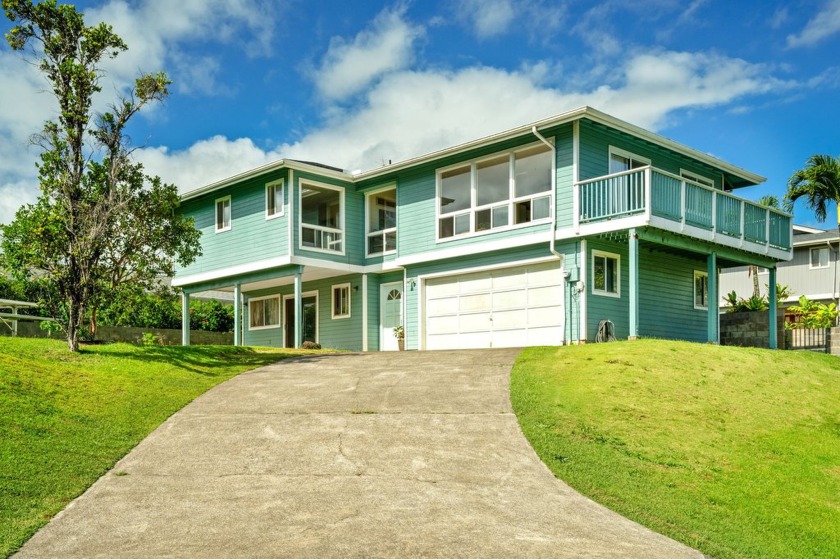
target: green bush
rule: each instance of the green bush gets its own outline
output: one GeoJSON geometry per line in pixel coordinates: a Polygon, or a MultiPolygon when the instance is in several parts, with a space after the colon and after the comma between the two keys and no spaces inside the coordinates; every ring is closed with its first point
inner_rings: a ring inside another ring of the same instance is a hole
{"type": "Polygon", "coordinates": [[[793,327],[810,328],[829,328],[836,325],[838,314],[835,303],[831,303],[828,305],[818,302],[810,300],[804,295],[799,298],[799,305],[791,306],[788,310],[800,317],[799,322],[793,327]]]}

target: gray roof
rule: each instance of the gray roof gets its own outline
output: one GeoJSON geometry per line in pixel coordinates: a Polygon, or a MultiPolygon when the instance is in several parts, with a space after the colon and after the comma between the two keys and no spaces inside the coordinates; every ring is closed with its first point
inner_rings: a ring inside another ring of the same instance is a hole
{"type": "Polygon", "coordinates": [[[800,234],[796,234],[794,237],[794,246],[805,246],[825,243],[827,241],[832,241],[832,242],[840,240],[840,235],[837,229],[824,231],[818,233],[800,234]]]}

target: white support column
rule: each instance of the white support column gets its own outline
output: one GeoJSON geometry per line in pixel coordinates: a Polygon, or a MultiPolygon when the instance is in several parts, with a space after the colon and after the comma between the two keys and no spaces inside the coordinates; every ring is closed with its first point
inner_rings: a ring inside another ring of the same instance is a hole
{"type": "Polygon", "coordinates": [[[189,294],[185,290],[182,294],[182,346],[190,346],[190,317],[189,308],[190,298],[189,294]]]}
{"type": "Polygon", "coordinates": [[[299,348],[303,342],[302,338],[303,334],[302,329],[303,321],[302,310],[302,267],[295,273],[294,280],[294,338],[295,342],[294,347],[299,348]]]}
{"type": "Polygon", "coordinates": [[[368,351],[369,340],[368,339],[368,274],[362,274],[362,282],[361,286],[362,294],[362,351],[368,351]]]}
{"type": "Polygon", "coordinates": [[[581,244],[579,270],[579,274],[581,290],[579,294],[579,343],[585,343],[587,340],[587,322],[588,318],[587,314],[588,294],[589,287],[588,282],[589,258],[587,247],[587,239],[582,239],[581,244]]]}
{"type": "Polygon", "coordinates": [[[241,322],[242,315],[241,308],[241,283],[234,283],[234,346],[241,346],[242,344],[241,331],[242,333],[241,322]]]}

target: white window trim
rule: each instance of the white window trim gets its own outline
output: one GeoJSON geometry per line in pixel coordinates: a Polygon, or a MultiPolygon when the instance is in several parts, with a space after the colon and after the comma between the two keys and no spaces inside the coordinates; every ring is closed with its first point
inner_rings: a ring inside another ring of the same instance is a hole
{"type": "Polygon", "coordinates": [[[269,220],[281,217],[285,215],[285,196],[284,179],[281,179],[267,183],[265,187],[265,216],[266,220],[269,220]],[[281,203],[279,211],[275,208],[275,214],[269,214],[269,193],[272,186],[276,189],[279,187],[281,194],[281,203]]]}
{"type": "MultiPolygon", "coordinates": [[[[316,299],[315,308],[316,308],[315,331],[315,342],[320,343],[319,339],[320,307],[320,299],[318,290],[303,292],[301,294],[301,299],[313,297],[316,299]]],[[[285,309],[286,302],[290,299],[294,299],[294,294],[290,294],[282,296],[281,319],[281,324],[283,328],[282,338],[283,342],[283,347],[287,347],[285,345],[287,334],[286,330],[285,309]]]]}
{"type": "Polygon", "coordinates": [[[607,169],[609,172],[610,164],[612,159],[612,155],[617,155],[621,157],[632,159],[645,164],[646,165],[652,165],[651,159],[644,157],[640,156],[636,154],[620,148],[610,145],[608,150],[607,169]]]}
{"type": "Polygon", "coordinates": [[[826,246],[819,246],[817,247],[811,247],[809,250],[809,269],[825,269],[830,268],[831,260],[831,249],[826,246]],[[828,250],[828,263],[824,266],[813,266],[813,252],[816,250],[828,250]]]}
{"type": "Polygon", "coordinates": [[[344,283],[342,284],[336,284],[331,286],[331,317],[333,320],[338,319],[346,319],[351,317],[352,300],[351,291],[351,283],[344,283]],[[347,289],[347,314],[335,314],[336,292],[339,289],[347,289]]]}
{"type": "Polygon", "coordinates": [[[621,265],[620,260],[621,258],[619,254],[596,250],[593,250],[591,254],[591,271],[592,275],[591,292],[594,295],[616,298],[621,298],[621,265]],[[595,274],[594,269],[596,257],[602,257],[616,259],[617,286],[617,290],[615,293],[604,290],[596,289],[594,279],[595,274]]]}
{"type": "Polygon", "coordinates": [[[216,199],[214,205],[214,222],[215,232],[218,233],[228,231],[232,229],[232,204],[231,195],[227,195],[216,199]],[[226,227],[219,228],[218,217],[218,210],[219,202],[229,201],[228,202],[230,213],[230,221],[226,227]]]}
{"type": "Polygon", "coordinates": [[[709,188],[715,188],[715,181],[708,177],[694,172],[686,169],[680,168],[680,177],[700,184],[709,188]]]}
{"type": "Polygon", "coordinates": [[[708,273],[703,271],[694,270],[693,276],[692,291],[692,295],[693,305],[694,309],[699,310],[708,310],[708,273]],[[706,289],[707,306],[697,305],[697,294],[696,290],[698,277],[705,277],[706,279],[707,291],[706,289]]]}
{"type": "MultiPolygon", "coordinates": [[[[365,193],[365,220],[364,225],[365,253],[366,257],[376,256],[374,257],[390,255],[398,253],[396,249],[387,251],[372,253],[368,252],[369,247],[368,238],[371,233],[376,233],[369,230],[370,224],[370,214],[369,210],[370,197],[388,191],[393,190],[395,194],[395,219],[396,225],[395,229],[398,231],[399,212],[397,211],[398,203],[396,183],[391,183],[390,185],[370,191],[365,193]]],[[[399,242],[399,236],[396,241],[399,242]]]]}
{"type": "MultiPolygon", "coordinates": [[[[546,146],[543,142],[537,141],[508,150],[494,153],[489,155],[440,168],[436,170],[435,216],[435,237],[436,243],[444,243],[462,239],[476,237],[550,223],[553,217],[555,209],[555,200],[551,187],[555,181],[550,180],[548,190],[536,194],[519,197],[515,197],[514,170],[515,153],[540,146],[546,146]],[[477,165],[486,161],[499,158],[504,155],[508,155],[509,175],[509,196],[507,200],[476,206],[477,201],[476,178],[477,165]],[[470,215],[470,230],[474,229],[476,212],[492,208],[506,203],[509,207],[509,225],[485,230],[458,234],[443,238],[440,237],[440,219],[444,217],[454,217],[466,213],[470,215]],[[442,214],[440,210],[441,184],[441,175],[449,170],[470,167],[470,208],[461,210],[447,214],[442,214]],[[518,224],[514,223],[514,207],[516,203],[543,197],[549,196],[549,217],[518,224]]],[[[551,169],[551,177],[556,177],[556,158],[552,156],[551,169]]],[[[549,142],[554,143],[554,138],[548,138],[549,142]]]]}
{"type": "Polygon", "coordinates": [[[347,236],[345,228],[345,213],[346,209],[345,198],[345,188],[306,179],[299,179],[298,184],[298,191],[297,195],[298,201],[298,250],[343,256],[346,252],[347,236]],[[342,233],[341,251],[330,250],[321,248],[307,247],[303,245],[303,237],[302,230],[305,225],[309,225],[313,227],[320,227],[311,224],[305,224],[302,219],[303,207],[302,193],[305,185],[310,185],[318,188],[322,188],[336,191],[340,194],[339,205],[339,226],[337,229],[342,233]]]}
{"type": "Polygon", "coordinates": [[[276,295],[248,298],[248,331],[255,331],[282,328],[282,303],[280,295],[276,295]],[[271,299],[278,299],[278,324],[265,326],[251,326],[251,303],[261,301],[268,300],[271,299]]]}

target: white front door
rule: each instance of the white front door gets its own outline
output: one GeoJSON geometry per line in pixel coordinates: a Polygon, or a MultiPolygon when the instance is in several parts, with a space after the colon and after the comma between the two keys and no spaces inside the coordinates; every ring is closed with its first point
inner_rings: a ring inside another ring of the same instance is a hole
{"type": "Polygon", "coordinates": [[[381,314],[380,321],[381,325],[380,342],[380,349],[383,351],[398,351],[398,342],[394,335],[393,328],[403,324],[402,283],[393,283],[391,284],[383,284],[380,288],[380,302],[381,314]]]}

